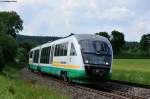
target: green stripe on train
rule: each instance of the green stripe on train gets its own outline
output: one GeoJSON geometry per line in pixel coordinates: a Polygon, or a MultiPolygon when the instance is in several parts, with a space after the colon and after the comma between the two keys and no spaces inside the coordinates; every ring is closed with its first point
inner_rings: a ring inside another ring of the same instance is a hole
{"type": "Polygon", "coordinates": [[[30,69],[37,70],[41,70],[39,71],[43,72],[57,76],[60,76],[60,72],[63,71],[67,71],[68,73],[68,77],[73,78],[85,77],[86,75],[85,71],[83,70],[69,69],[62,68],[50,66],[39,66],[31,64],[29,65],[30,67],[30,69]]]}

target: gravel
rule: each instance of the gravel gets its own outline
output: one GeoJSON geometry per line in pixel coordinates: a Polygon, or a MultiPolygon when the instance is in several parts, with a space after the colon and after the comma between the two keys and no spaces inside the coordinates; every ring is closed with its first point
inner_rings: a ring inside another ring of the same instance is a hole
{"type": "Polygon", "coordinates": [[[108,82],[104,84],[101,84],[97,87],[102,88],[103,87],[111,89],[112,91],[116,91],[116,90],[121,92],[125,92],[125,93],[134,95],[135,96],[139,96],[144,97],[150,99],[150,89],[146,88],[131,86],[132,85],[121,84],[112,82],[108,82]]]}

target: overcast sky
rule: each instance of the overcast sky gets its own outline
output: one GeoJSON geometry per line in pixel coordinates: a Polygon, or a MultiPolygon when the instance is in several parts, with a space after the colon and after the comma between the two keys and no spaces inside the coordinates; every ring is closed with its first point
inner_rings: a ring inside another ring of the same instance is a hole
{"type": "Polygon", "coordinates": [[[128,41],[139,41],[142,34],[147,33],[145,34],[150,33],[150,0],[18,0],[18,2],[16,3],[0,3],[0,11],[15,11],[20,15],[24,22],[23,27],[24,25],[24,29],[20,34],[30,35],[49,36],[65,36],[70,34],[71,33],[91,33],[91,34],[102,31],[106,31],[110,34],[113,29],[123,32],[125,35],[125,39],[128,41]]]}

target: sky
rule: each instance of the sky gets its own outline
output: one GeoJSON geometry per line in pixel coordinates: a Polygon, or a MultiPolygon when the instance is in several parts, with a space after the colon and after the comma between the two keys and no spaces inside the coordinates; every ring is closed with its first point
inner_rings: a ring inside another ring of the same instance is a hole
{"type": "Polygon", "coordinates": [[[126,42],[127,41],[139,41],[142,35],[145,34],[150,33],[150,0],[17,0],[17,3],[0,3],[0,11],[15,11],[19,14],[22,19],[24,23],[23,24],[24,29],[19,33],[25,35],[47,36],[66,36],[70,34],[70,33],[81,34],[93,34],[98,32],[105,31],[111,34],[111,31],[116,30],[117,30],[124,33],[126,42]]]}

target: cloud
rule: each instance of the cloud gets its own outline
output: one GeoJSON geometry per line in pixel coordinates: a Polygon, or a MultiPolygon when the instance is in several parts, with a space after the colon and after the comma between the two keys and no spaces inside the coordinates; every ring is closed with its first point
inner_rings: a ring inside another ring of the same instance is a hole
{"type": "Polygon", "coordinates": [[[102,14],[100,17],[100,19],[114,20],[125,20],[129,18],[134,16],[134,13],[129,10],[129,9],[122,7],[114,7],[110,9],[106,9],[102,14]]]}
{"type": "Polygon", "coordinates": [[[0,11],[4,10],[7,11],[14,10],[18,12],[18,13],[24,21],[24,30],[20,33],[28,35],[52,35],[63,36],[73,32],[74,33],[93,33],[101,31],[106,31],[110,32],[115,29],[125,33],[126,37],[126,40],[139,40],[141,35],[144,33],[148,33],[150,30],[150,24],[149,20],[150,14],[149,8],[150,8],[148,5],[150,2],[149,0],[116,0],[110,0],[112,1],[106,0],[18,0],[18,2],[16,3],[2,4],[1,2],[0,7],[0,11]]]}

